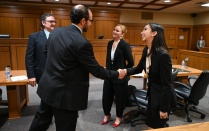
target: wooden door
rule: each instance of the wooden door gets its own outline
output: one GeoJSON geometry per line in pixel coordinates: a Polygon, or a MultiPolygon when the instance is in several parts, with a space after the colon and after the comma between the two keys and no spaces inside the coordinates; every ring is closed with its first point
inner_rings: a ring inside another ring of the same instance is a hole
{"type": "Polygon", "coordinates": [[[189,41],[190,29],[188,28],[179,28],[178,31],[177,47],[179,49],[187,49],[185,50],[189,49],[189,41]]]}

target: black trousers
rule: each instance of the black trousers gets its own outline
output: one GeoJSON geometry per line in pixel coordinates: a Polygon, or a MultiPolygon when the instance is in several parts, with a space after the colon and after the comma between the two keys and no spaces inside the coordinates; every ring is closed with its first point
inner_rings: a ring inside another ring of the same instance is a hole
{"type": "Polygon", "coordinates": [[[102,103],[105,116],[106,115],[110,115],[111,108],[114,100],[114,96],[115,97],[116,109],[116,116],[122,118],[124,109],[125,109],[127,90],[128,82],[121,84],[117,84],[110,82],[112,81],[106,80],[104,81],[103,90],[102,103]]]}
{"type": "Polygon", "coordinates": [[[78,115],[78,111],[72,111],[55,108],[46,104],[45,102],[41,101],[39,108],[36,114],[30,127],[29,131],[45,131],[47,130],[49,126],[52,121],[52,119],[53,115],[55,119],[56,131],[75,131],[76,127],[77,119],[78,115]]]}

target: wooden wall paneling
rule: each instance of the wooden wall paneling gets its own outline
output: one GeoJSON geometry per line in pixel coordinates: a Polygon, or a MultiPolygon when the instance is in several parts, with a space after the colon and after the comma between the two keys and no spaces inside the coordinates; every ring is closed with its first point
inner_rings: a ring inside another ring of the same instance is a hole
{"type": "Polygon", "coordinates": [[[10,45],[8,44],[0,44],[0,70],[5,70],[6,65],[7,66],[11,66],[11,62],[10,49],[10,45]]]}
{"type": "Polygon", "coordinates": [[[104,39],[112,39],[112,32],[117,23],[118,22],[110,21],[96,21],[94,22],[95,24],[95,37],[96,39],[99,35],[103,34],[104,35],[104,39]]]}
{"type": "Polygon", "coordinates": [[[197,68],[203,70],[209,70],[209,61],[208,63],[209,59],[209,53],[205,54],[198,54],[197,57],[197,62],[198,60],[197,64],[197,68]]]}
{"type": "Polygon", "coordinates": [[[96,59],[100,65],[101,66],[105,67],[106,65],[106,59],[107,45],[110,40],[113,40],[111,39],[91,39],[90,42],[92,44],[93,48],[94,55],[96,59]]]}
{"type": "Polygon", "coordinates": [[[141,58],[143,49],[144,49],[144,46],[132,46],[131,50],[132,48],[132,53],[134,60],[134,66],[137,66],[141,58]]]}
{"type": "Polygon", "coordinates": [[[177,42],[176,38],[177,40],[176,32],[177,32],[175,27],[165,27],[165,36],[167,45],[169,48],[169,52],[172,58],[172,59],[176,59],[177,55],[176,57],[177,52],[176,54],[177,50],[176,52],[177,43],[176,40],[177,42]]]}
{"type": "Polygon", "coordinates": [[[21,70],[25,69],[25,57],[27,45],[28,39],[13,39],[12,41],[11,39],[11,44],[10,46],[11,50],[10,54],[11,52],[12,64],[12,69],[17,69],[21,70]]]}
{"type": "MultiPolygon", "coordinates": [[[[72,22],[68,19],[60,19],[59,26],[62,27],[69,26],[71,23],[72,22]]],[[[56,18],[55,17],[55,19],[56,19],[56,18]]]]}
{"type": "Polygon", "coordinates": [[[20,70],[25,70],[26,69],[25,64],[25,58],[27,46],[25,45],[20,44],[22,45],[18,45],[16,46],[17,58],[17,69],[20,70]]]}
{"type": "Polygon", "coordinates": [[[85,37],[89,40],[93,39],[91,40],[96,39],[99,37],[97,36],[95,36],[95,26],[94,21],[90,27],[89,27],[87,32],[83,32],[84,37],[85,37]]]}
{"type": "Polygon", "coordinates": [[[183,60],[187,57],[189,57],[189,53],[185,50],[180,50],[179,48],[178,52],[177,61],[178,59],[178,64],[181,64],[183,60]]]}
{"type": "Polygon", "coordinates": [[[134,34],[135,40],[135,45],[144,45],[146,44],[142,42],[142,37],[141,32],[142,32],[144,27],[140,26],[139,27],[135,27],[135,36],[134,34]]]}
{"type": "Polygon", "coordinates": [[[136,25],[132,26],[129,24],[123,24],[126,25],[127,29],[127,34],[125,35],[125,39],[128,39],[130,44],[133,45],[140,46],[138,45],[143,45],[144,43],[142,41],[141,33],[143,29],[143,27],[141,26],[134,26],[136,25]]]}
{"type": "Polygon", "coordinates": [[[33,32],[37,32],[41,30],[40,19],[41,18],[37,18],[35,19],[36,27],[35,25],[36,30],[33,32]]]}
{"type": "Polygon", "coordinates": [[[12,18],[6,17],[0,17],[0,34],[9,34],[10,36],[10,38],[21,38],[23,37],[22,34],[21,18],[14,18],[10,17],[12,18]]]}
{"type": "Polygon", "coordinates": [[[34,33],[32,32],[36,32],[36,22],[34,18],[23,18],[23,27],[22,25],[23,29],[23,38],[28,38],[29,34],[34,33]]]}
{"type": "Polygon", "coordinates": [[[100,66],[101,66],[105,67],[106,65],[106,57],[107,47],[93,47],[95,57],[100,66]]]}
{"type": "Polygon", "coordinates": [[[168,35],[168,41],[167,42],[169,47],[173,47],[176,48],[176,37],[177,39],[176,34],[176,28],[169,28],[168,35]]]}
{"type": "MultiPolygon", "coordinates": [[[[112,39],[112,32],[114,28],[118,23],[119,25],[120,16],[120,12],[118,11],[108,11],[96,10],[92,10],[93,12],[94,28],[94,39],[97,39],[99,35],[104,35],[104,39],[112,39]]],[[[87,38],[89,39],[88,36],[87,38]]]]}
{"type": "Polygon", "coordinates": [[[207,28],[204,28],[203,35],[203,39],[204,37],[205,43],[207,45],[204,45],[209,47],[209,36],[208,38],[209,34],[209,27],[205,27],[207,28]]]}
{"type": "Polygon", "coordinates": [[[188,54],[189,55],[185,56],[184,60],[187,56],[189,59],[189,60],[187,64],[188,66],[199,69],[201,68],[198,68],[199,60],[197,59],[199,59],[195,53],[188,52],[188,54]]]}
{"type": "Polygon", "coordinates": [[[172,59],[176,59],[176,53],[175,48],[169,48],[169,52],[172,59]]]}
{"type": "Polygon", "coordinates": [[[127,27],[127,33],[126,33],[124,38],[129,40],[129,44],[134,45],[135,45],[135,27],[127,27]]]}

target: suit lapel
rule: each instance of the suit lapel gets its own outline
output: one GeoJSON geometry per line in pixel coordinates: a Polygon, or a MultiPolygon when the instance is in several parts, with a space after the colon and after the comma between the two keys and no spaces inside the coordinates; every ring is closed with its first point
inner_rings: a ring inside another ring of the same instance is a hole
{"type": "Polygon", "coordinates": [[[40,34],[41,38],[40,36],[41,40],[42,41],[44,42],[42,43],[46,43],[47,40],[46,35],[43,29],[41,32],[40,30],[40,34]]]}

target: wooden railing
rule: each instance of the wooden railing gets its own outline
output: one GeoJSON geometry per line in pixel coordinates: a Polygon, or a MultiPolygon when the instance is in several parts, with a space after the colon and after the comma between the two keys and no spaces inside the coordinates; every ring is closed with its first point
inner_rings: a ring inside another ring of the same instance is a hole
{"type": "Polygon", "coordinates": [[[209,70],[209,53],[205,52],[194,51],[186,50],[178,50],[177,59],[178,62],[176,63],[181,64],[182,60],[186,60],[184,59],[188,57],[189,60],[187,64],[190,68],[191,67],[198,69],[205,70],[209,70]]]}

